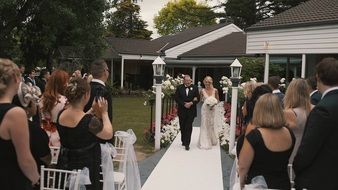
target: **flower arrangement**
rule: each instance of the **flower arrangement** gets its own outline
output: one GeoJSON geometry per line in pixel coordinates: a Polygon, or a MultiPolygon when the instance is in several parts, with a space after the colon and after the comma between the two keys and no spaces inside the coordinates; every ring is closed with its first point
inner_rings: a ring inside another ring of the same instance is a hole
{"type": "Polygon", "coordinates": [[[220,146],[228,153],[229,148],[230,134],[230,125],[224,121],[222,125],[221,130],[219,132],[219,136],[220,146]]]}
{"type": "Polygon", "coordinates": [[[181,76],[180,75],[175,78],[174,78],[167,74],[166,76],[166,80],[164,82],[163,80],[162,87],[162,92],[163,92],[165,96],[169,97],[175,94],[176,88],[181,84],[183,84],[183,77],[181,76]]]}
{"type": "Polygon", "coordinates": [[[232,82],[231,81],[228,77],[224,76],[222,76],[220,81],[218,82],[220,82],[220,86],[222,87],[223,94],[227,94],[229,90],[229,86],[230,87],[232,86],[232,82]]]}
{"type": "Polygon", "coordinates": [[[179,132],[179,121],[178,117],[175,117],[174,119],[170,121],[171,122],[167,124],[163,126],[162,125],[161,132],[161,137],[160,144],[161,142],[161,147],[165,147],[171,144],[172,143],[179,132]]]}
{"type": "Polygon", "coordinates": [[[214,106],[218,103],[218,101],[215,97],[209,96],[211,97],[207,97],[204,102],[205,102],[205,104],[210,108],[208,109],[212,110],[214,106]]]}

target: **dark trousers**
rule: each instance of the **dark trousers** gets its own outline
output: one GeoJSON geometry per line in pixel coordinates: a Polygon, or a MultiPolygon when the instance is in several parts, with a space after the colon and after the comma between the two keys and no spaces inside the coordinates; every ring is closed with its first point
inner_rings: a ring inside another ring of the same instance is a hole
{"type": "Polygon", "coordinates": [[[190,145],[192,130],[192,124],[194,120],[194,116],[195,115],[191,114],[184,113],[179,115],[179,121],[181,133],[181,139],[182,143],[184,146],[188,146],[190,145]]]}

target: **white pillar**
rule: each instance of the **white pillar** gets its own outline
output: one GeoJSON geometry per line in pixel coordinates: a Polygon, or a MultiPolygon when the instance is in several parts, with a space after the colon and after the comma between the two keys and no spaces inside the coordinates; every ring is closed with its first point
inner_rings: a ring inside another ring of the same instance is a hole
{"type": "Polygon", "coordinates": [[[230,132],[229,149],[229,154],[231,154],[233,149],[235,145],[235,139],[236,125],[237,109],[238,91],[238,87],[232,87],[232,91],[231,106],[231,110],[230,127],[230,132]]]}
{"type": "Polygon", "coordinates": [[[114,74],[113,69],[113,57],[111,60],[110,76],[111,78],[111,84],[113,84],[114,83],[113,78],[113,72],[114,74]]]}
{"type": "Polygon", "coordinates": [[[305,78],[306,64],[306,54],[302,54],[302,59],[301,74],[301,78],[305,78]]]}
{"type": "Polygon", "coordinates": [[[192,69],[192,84],[195,84],[195,80],[196,70],[196,66],[193,66],[192,69]]]}
{"type": "Polygon", "coordinates": [[[160,150],[160,140],[161,136],[160,132],[161,122],[161,110],[162,112],[161,105],[162,101],[161,100],[161,91],[162,85],[160,84],[156,84],[156,93],[155,116],[155,150],[160,150]]]}
{"type": "Polygon", "coordinates": [[[264,83],[267,83],[268,82],[269,74],[269,55],[267,52],[265,55],[265,60],[264,75],[264,83]]]}
{"type": "Polygon", "coordinates": [[[124,59],[122,55],[121,66],[121,81],[120,86],[122,90],[124,87],[124,79],[123,81],[124,77],[124,59]]]}

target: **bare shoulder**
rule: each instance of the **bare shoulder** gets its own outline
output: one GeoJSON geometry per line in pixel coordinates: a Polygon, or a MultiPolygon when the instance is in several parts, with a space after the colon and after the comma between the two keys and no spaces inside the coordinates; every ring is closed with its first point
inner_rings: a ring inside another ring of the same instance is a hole
{"type": "Polygon", "coordinates": [[[13,119],[15,120],[25,118],[27,117],[26,113],[24,109],[20,107],[15,107],[11,109],[6,113],[6,118],[9,119],[13,119]]]}

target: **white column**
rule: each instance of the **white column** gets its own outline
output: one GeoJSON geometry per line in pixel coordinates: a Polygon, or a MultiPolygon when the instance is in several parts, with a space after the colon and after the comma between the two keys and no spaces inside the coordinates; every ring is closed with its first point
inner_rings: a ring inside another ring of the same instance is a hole
{"type": "Polygon", "coordinates": [[[193,66],[192,69],[192,84],[195,84],[195,80],[196,70],[196,66],[193,66]]]}
{"type": "Polygon", "coordinates": [[[162,112],[161,105],[162,101],[161,100],[161,91],[162,85],[160,84],[155,84],[156,88],[156,93],[155,116],[155,150],[160,150],[160,137],[161,117],[161,110],[162,112]]]}
{"type": "Polygon", "coordinates": [[[122,55],[121,66],[121,81],[120,86],[122,90],[124,86],[123,87],[124,83],[124,79],[123,81],[124,77],[124,59],[122,55]]]}
{"type": "Polygon", "coordinates": [[[232,87],[232,91],[231,106],[231,110],[230,127],[230,132],[229,149],[229,154],[231,154],[234,147],[235,141],[236,124],[237,110],[238,91],[238,87],[232,87]]]}
{"type": "Polygon", "coordinates": [[[265,60],[264,75],[264,83],[267,83],[268,82],[269,74],[269,55],[267,52],[265,55],[265,60]]]}
{"type": "Polygon", "coordinates": [[[302,59],[301,74],[301,78],[305,78],[306,64],[306,54],[302,54],[302,59]]]}
{"type": "Polygon", "coordinates": [[[111,60],[110,76],[111,78],[111,84],[113,84],[114,83],[113,78],[113,72],[114,74],[113,69],[113,57],[111,60]]]}

